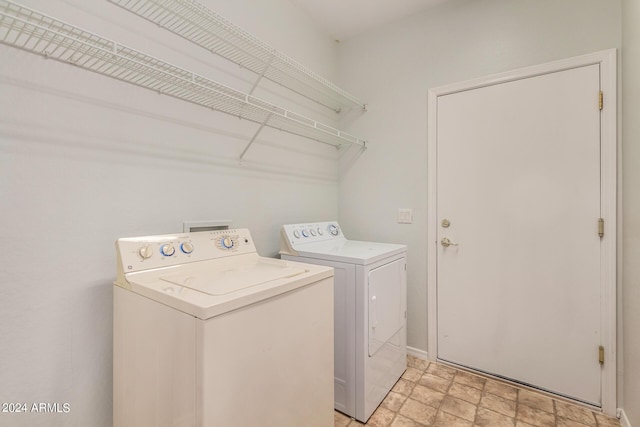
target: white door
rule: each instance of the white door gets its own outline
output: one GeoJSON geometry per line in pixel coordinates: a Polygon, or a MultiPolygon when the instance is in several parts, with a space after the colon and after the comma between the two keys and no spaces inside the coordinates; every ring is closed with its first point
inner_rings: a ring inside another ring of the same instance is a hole
{"type": "Polygon", "coordinates": [[[598,104],[600,85],[600,64],[594,64],[440,96],[437,101],[437,358],[517,381],[596,405],[601,404],[600,369],[597,352],[601,341],[600,285],[601,269],[598,223],[600,212],[600,112],[598,104]],[[441,241],[446,238],[458,246],[442,246],[441,241]]]}
{"type": "Polygon", "coordinates": [[[405,324],[405,306],[406,296],[402,288],[405,263],[405,258],[387,263],[368,272],[368,282],[369,311],[368,315],[369,325],[368,329],[369,335],[368,355],[372,356],[392,338],[405,324]]]}

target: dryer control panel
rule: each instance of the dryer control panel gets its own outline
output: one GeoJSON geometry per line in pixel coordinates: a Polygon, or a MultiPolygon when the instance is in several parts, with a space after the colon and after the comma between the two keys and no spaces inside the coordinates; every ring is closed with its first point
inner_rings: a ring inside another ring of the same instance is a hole
{"type": "Polygon", "coordinates": [[[293,245],[309,243],[313,243],[335,239],[344,239],[341,229],[336,221],[332,221],[328,222],[283,225],[282,231],[286,236],[287,240],[293,245]]]}
{"type": "Polygon", "coordinates": [[[297,253],[296,248],[300,248],[306,244],[323,242],[328,241],[342,241],[346,240],[337,221],[330,221],[327,222],[295,224],[283,225],[281,232],[281,254],[296,255],[297,253]]]}
{"type": "Polygon", "coordinates": [[[256,249],[248,229],[232,229],[230,230],[207,231],[178,234],[134,237],[118,239],[116,243],[118,267],[125,273],[172,266],[191,262],[202,261],[249,253],[255,253],[256,249]]]}

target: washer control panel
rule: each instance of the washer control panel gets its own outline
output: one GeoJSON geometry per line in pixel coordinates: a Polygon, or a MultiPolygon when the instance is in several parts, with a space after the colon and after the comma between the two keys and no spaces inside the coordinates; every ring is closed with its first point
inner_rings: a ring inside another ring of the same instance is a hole
{"type": "Polygon", "coordinates": [[[318,242],[336,239],[345,239],[340,227],[336,221],[331,221],[327,222],[283,225],[282,233],[293,247],[301,244],[318,242]]]}
{"type": "Polygon", "coordinates": [[[233,229],[231,230],[207,231],[180,234],[149,236],[117,239],[116,245],[119,263],[125,273],[182,264],[189,262],[202,261],[240,254],[257,252],[248,229],[233,229]]]}

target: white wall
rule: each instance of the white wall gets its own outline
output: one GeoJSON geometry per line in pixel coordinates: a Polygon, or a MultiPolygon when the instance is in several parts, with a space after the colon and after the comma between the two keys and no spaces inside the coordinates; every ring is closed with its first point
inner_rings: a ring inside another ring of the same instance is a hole
{"type": "Polygon", "coordinates": [[[623,370],[624,402],[623,406],[631,426],[640,426],[640,262],[640,184],[640,123],[638,119],[640,112],[640,2],[633,0],[622,0],[623,15],[622,22],[623,36],[622,59],[622,133],[623,149],[622,156],[623,178],[623,216],[624,226],[623,249],[623,283],[622,300],[624,333],[622,336],[624,348],[623,354],[624,362],[623,370]]]}
{"type": "MultiPolygon", "coordinates": [[[[328,78],[335,77],[338,64],[342,86],[369,102],[369,113],[350,115],[343,123],[355,134],[370,139],[370,148],[361,154],[355,151],[342,158],[339,192],[334,149],[274,131],[263,132],[241,167],[235,160],[257,126],[27,53],[0,44],[0,238],[5,244],[0,271],[0,335],[3,339],[0,355],[0,402],[69,402],[70,414],[0,416],[0,425],[111,425],[111,282],[115,272],[113,242],[117,237],[179,231],[183,220],[232,219],[237,227],[250,227],[262,255],[276,255],[280,223],[331,219],[337,215],[349,238],[407,243],[409,248],[409,345],[426,351],[426,181],[427,89],[435,86],[621,45],[620,19],[624,22],[624,117],[638,116],[638,4],[631,0],[455,0],[340,44],[338,57],[333,41],[316,28],[311,20],[285,0],[199,0],[328,78]],[[398,207],[414,208],[413,225],[396,225],[398,207]]],[[[193,47],[104,0],[23,0],[24,4],[244,90],[251,88],[254,77],[193,47]]],[[[637,166],[640,153],[632,143],[640,134],[636,120],[626,119],[624,129],[624,238],[625,408],[634,426],[639,423],[640,371],[638,268],[638,226],[637,166]]],[[[336,116],[268,83],[256,95],[331,124],[336,116]]]]}
{"type": "Polygon", "coordinates": [[[376,29],[340,44],[340,83],[370,103],[365,116],[348,124],[347,128],[370,139],[370,147],[354,162],[345,156],[339,190],[339,221],[350,238],[400,242],[409,246],[408,275],[408,346],[427,351],[426,245],[427,241],[427,92],[429,88],[522,67],[611,48],[619,48],[621,43],[621,1],[603,0],[452,0],[399,22],[376,29]],[[414,223],[410,225],[396,224],[397,208],[414,208],[414,223]]]}
{"type": "MultiPolygon", "coordinates": [[[[283,223],[334,219],[337,215],[337,154],[334,148],[276,131],[264,131],[248,154],[242,166],[236,160],[257,127],[253,124],[0,44],[0,241],[5,242],[0,264],[0,338],[0,402],[51,403],[70,403],[70,414],[0,414],[0,425],[25,426],[111,426],[112,420],[112,283],[115,275],[114,242],[118,237],[179,232],[184,220],[231,219],[234,226],[251,228],[260,254],[274,256],[279,248],[278,231],[283,223]]],[[[23,4],[248,92],[255,77],[104,0],[23,0],[23,4]]],[[[335,77],[336,44],[316,28],[311,20],[285,0],[201,0],[202,2],[328,78],[335,77]]],[[[336,115],[269,84],[255,94],[332,125],[336,115]]]]}

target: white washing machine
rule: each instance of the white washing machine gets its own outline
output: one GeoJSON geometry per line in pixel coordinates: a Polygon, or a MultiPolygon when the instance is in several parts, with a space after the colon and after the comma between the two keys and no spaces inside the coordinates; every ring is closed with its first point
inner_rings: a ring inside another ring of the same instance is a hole
{"type": "Polygon", "coordinates": [[[336,409],[365,423],[406,369],[406,245],[355,241],[346,239],[336,221],[317,223],[284,225],[281,231],[281,255],[283,259],[333,267],[335,271],[334,282],[334,344],[335,356],[334,389],[336,409]]]}
{"type": "Polygon", "coordinates": [[[333,426],[333,269],[324,266],[304,264],[258,256],[248,229],[216,231],[119,239],[116,243],[118,271],[114,289],[114,427],[154,426],[199,427],[222,426],[333,426]]]}

